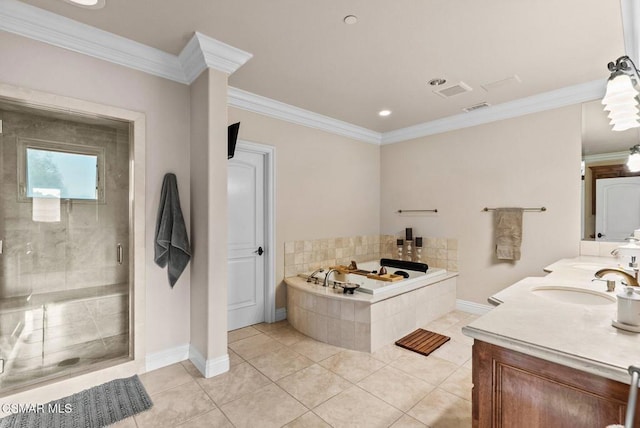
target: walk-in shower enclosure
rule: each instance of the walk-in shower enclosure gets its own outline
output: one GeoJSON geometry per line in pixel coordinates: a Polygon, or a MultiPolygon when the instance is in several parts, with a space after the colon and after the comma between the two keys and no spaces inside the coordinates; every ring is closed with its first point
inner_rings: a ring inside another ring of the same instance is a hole
{"type": "Polygon", "coordinates": [[[41,109],[0,100],[0,169],[0,396],[60,377],[104,367],[130,357],[129,242],[130,238],[130,123],[41,109]]]}

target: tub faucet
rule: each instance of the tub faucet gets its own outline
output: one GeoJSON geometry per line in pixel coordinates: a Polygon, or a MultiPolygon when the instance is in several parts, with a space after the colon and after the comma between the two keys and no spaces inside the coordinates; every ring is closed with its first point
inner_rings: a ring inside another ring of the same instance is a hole
{"type": "MultiPolygon", "coordinates": [[[[323,286],[326,287],[329,285],[329,279],[330,275],[334,272],[340,272],[336,269],[329,269],[329,270],[326,275],[323,284],[323,286]]],[[[335,282],[334,284],[334,289],[335,287],[335,282]]]]}
{"type": "Polygon", "coordinates": [[[638,275],[637,270],[635,276],[634,276],[627,272],[621,269],[615,268],[603,268],[594,273],[596,278],[601,278],[607,274],[617,274],[623,277],[627,280],[627,284],[631,286],[639,286],[637,275],[638,275]]]}

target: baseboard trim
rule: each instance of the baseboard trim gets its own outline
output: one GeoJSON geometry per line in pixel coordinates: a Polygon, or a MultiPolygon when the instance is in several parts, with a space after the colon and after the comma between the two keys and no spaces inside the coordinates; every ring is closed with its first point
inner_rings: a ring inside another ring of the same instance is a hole
{"type": "Polygon", "coordinates": [[[190,346],[189,353],[189,359],[203,375],[206,379],[229,371],[230,365],[229,355],[227,354],[207,360],[202,355],[194,346],[190,346]]]}
{"type": "Polygon", "coordinates": [[[476,303],[474,302],[457,299],[456,302],[456,309],[460,311],[478,315],[483,315],[487,313],[493,309],[493,306],[476,303]]]}
{"type": "Polygon", "coordinates": [[[189,344],[183,345],[147,355],[145,359],[145,370],[150,371],[171,365],[188,359],[190,346],[189,344]]]}
{"type": "Polygon", "coordinates": [[[281,321],[287,319],[287,313],[286,308],[277,308],[275,312],[275,322],[281,321]]]}

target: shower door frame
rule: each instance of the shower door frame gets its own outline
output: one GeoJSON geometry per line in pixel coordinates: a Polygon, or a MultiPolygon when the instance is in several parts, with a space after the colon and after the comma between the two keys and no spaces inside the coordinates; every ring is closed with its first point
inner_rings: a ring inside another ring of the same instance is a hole
{"type": "Polygon", "coordinates": [[[129,122],[129,255],[129,358],[116,363],[107,367],[101,366],[94,371],[73,374],[34,385],[23,391],[1,398],[21,401],[32,402],[34,390],[38,392],[38,397],[45,401],[86,389],[100,382],[144,372],[146,352],[145,345],[145,305],[146,301],[145,260],[145,171],[146,117],[144,113],[101,104],[0,83],[0,98],[11,102],[23,104],[39,109],[129,122]]]}

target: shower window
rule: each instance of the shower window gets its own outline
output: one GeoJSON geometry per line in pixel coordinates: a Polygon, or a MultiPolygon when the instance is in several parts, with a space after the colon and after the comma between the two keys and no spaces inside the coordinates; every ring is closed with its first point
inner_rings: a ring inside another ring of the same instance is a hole
{"type": "Polygon", "coordinates": [[[67,200],[104,203],[104,148],[38,140],[20,139],[18,146],[18,166],[19,200],[23,202],[29,201],[33,198],[56,198],[67,200]]]}

